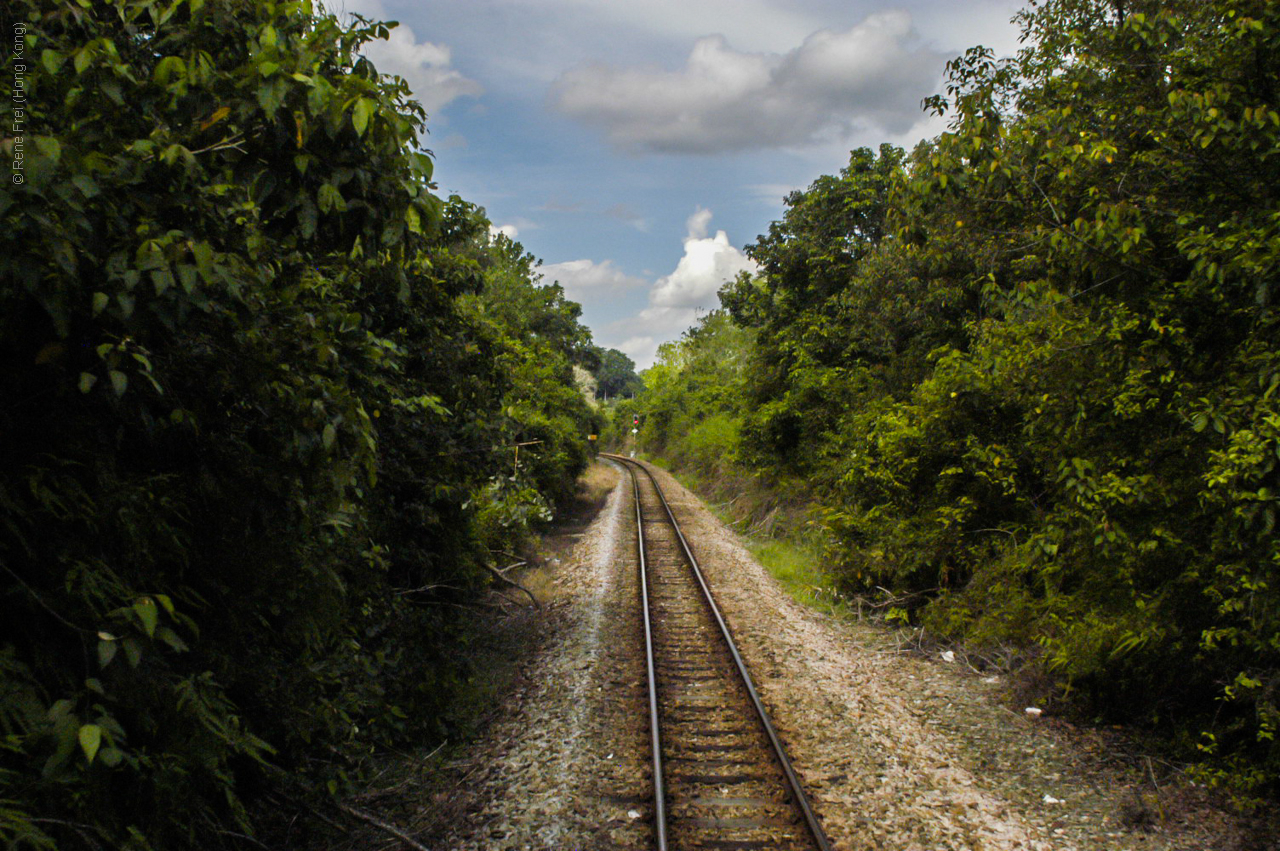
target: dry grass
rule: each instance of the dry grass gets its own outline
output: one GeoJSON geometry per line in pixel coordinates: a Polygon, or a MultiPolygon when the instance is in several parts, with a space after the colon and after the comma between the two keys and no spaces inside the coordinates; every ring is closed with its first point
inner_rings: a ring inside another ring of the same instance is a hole
{"type": "Polygon", "coordinates": [[[532,592],[538,600],[545,604],[555,599],[558,590],[553,577],[562,560],[579,540],[605,503],[617,480],[619,473],[614,469],[601,461],[591,465],[579,480],[577,493],[571,504],[561,511],[555,522],[539,536],[535,552],[529,560],[529,566],[513,573],[513,577],[532,592]]]}

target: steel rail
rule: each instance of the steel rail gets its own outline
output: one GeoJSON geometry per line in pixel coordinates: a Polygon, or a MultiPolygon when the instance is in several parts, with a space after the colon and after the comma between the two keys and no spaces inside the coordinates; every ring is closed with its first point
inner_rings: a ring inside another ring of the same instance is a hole
{"type": "MultiPolygon", "coordinates": [[[[640,520],[639,487],[635,469],[641,470],[651,482],[675,533],[683,552],[730,653],[737,671],[788,783],[790,796],[802,814],[811,835],[820,851],[835,851],[825,834],[756,688],[751,676],[706,581],[701,569],[657,480],[647,468],[633,459],[611,454],[600,453],[623,463],[631,473],[639,533],[643,539],[643,527],[640,520]]],[[[661,756],[658,750],[656,687],[653,664],[651,632],[650,634],[647,589],[644,593],[646,644],[649,655],[650,706],[655,754],[655,789],[661,788],[660,772],[661,756]]],[[[659,830],[659,848],[666,851],[665,823],[659,830]]],[[[665,810],[664,804],[659,797],[656,811],[665,810]]],[[[642,588],[646,587],[644,581],[644,565],[642,556],[642,588]]],[[[639,546],[643,554],[643,540],[639,546]]]]}
{"type": "Polygon", "coordinates": [[[650,734],[653,770],[655,839],[658,851],[668,851],[665,785],[660,733],[658,696],[653,636],[650,614],[650,601],[647,577],[644,525],[638,482],[638,478],[632,470],[633,500],[636,512],[637,544],[644,630],[648,687],[650,734]]]}

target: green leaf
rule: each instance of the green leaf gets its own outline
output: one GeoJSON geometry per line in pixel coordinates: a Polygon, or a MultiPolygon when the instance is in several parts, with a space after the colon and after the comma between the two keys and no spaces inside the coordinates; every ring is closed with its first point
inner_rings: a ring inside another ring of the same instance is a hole
{"type": "Polygon", "coordinates": [[[92,45],[85,45],[76,52],[73,63],[77,75],[82,74],[84,70],[88,67],[93,57],[93,50],[92,45]]]}
{"type": "Polygon", "coordinates": [[[97,650],[98,659],[100,667],[104,668],[108,666],[118,653],[119,647],[118,643],[114,640],[103,640],[99,639],[97,650]]]}
{"type": "Polygon", "coordinates": [[[273,116],[280,108],[283,103],[286,92],[286,81],[282,78],[274,78],[260,86],[257,91],[257,100],[262,110],[269,116],[273,116]]]}
{"type": "Polygon", "coordinates": [[[353,125],[358,135],[363,136],[367,127],[369,120],[376,108],[376,103],[370,99],[364,98],[359,98],[354,107],[352,113],[352,119],[353,125]]]}
{"type": "Polygon", "coordinates": [[[88,762],[92,763],[97,754],[101,744],[103,731],[101,727],[95,724],[85,724],[80,727],[78,733],[79,742],[88,762]]]}
{"type": "Polygon", "coordinates": [[[163,626],[158,628],[156,634],[157,638],[178,652],[184,652],[190,648],[175,631],[168,627],[163,626]]]}
{"type": "Polygon", "coordinates": [[[99,83],[99,89],[108,96],[111,101],[117,105],[124,105],[124,97],[120,83],[116,80],[104,80],[99,83]]]}
{"type": "Polygon", "coordinates": [[[80,373],[78,386],[81,393],[87,394],[97,382],[98,378],[90,373],[86,372],[80,373]]]}
{"type": "Polygon", "coordinates": [[[177,56],[167,56],[160,60],[153,73],[154,81],[165,86],[175,76],[186,77],[186,65],[183,59],[177,56]]]}
{"type": "Polygon", "coordinates": [[[154,636],[158,620],[158,608],[155,601],[149,597],[144,597],[133,604],[133,610],[138,616],[148,637],[154,636]]]}
{"type": "Polygon", "coordinates": [[[346,209],[345,202],[337,188],[331,184],[327,183],[319,188],[317,192],[317,205],[322,213],[327,213],[335,209],[340,212],[346,209]]]}
{"type": "Polygon", "coordinates": [[[41,55],[41,64],[48,73],[52,75],[56,74],[65,60],[65,55],[58,51],[49,49],[44,49],[41,55]]]}
{"type": "Polygon", "coordinates": [[[157,295],[162,295],[173,285],[174,281],[172,273],[167,268],[150,271],[150,277],[157,295]]]}
{"type": "Polygon", "coordinates": [[[191,295],[195,290],[198,280],[198,272],[197,267],[187,264],[181,264],[176,267],[177,277],[182,289],[187,295],[191,295]]]}
{"type": "Polygon", "coordinates": [[[136,668],[140,663],[142,655],[142,647],[135,638],[125,638],[122,642],[126,657],[131,667],[136,668]]]}
{"type": "Polygon", "coordinates": [[[128,380],[127,376],[122,372],[118,370],[109,370],[109,377],[113,389],[118,397],[122,397],[127,388],[128,380]]]}
{"type": "Polygon", "coordinates": [[[324,428],[322,437],[323,445],[326,450],[330,449],[333,445],[336,439],[336,430],[333,424],[329,423],[324,428]]]}
{"type": "Polygon", "coordinates": [[[41,156],[56,162],[61,159],[61,144],[57,138],[49,136],[37,136],[35,139],[36,149],[41,156]]]}
{"type": "Polygon", "coordinates": [[[191,250],[201,277],[208,283],[212,283],[214,254],[212,247],[206,242],[202,242],[192,245],[191,250]]]}
{"type": "Polygon", "coordinates": [[[77,174],[72,177],[72,182],[80,191],[86,199],[91,199],[99,194],[99,189],[95,180],[87,175],[81,174],[77,174]]]}
{"type": "Polygon", "coordinates": [[[417,153],[412,155],[411,161],[421,177],[425,181],[429,181],[433,175],[434,167],[434,163],[430,156],[421,153],[417,153]]]}

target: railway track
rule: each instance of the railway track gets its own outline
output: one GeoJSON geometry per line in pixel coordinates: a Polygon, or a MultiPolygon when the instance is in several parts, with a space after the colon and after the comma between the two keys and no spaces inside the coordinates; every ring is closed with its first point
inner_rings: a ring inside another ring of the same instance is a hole
{"type": "Polygon", "coordinates": [[[655,844],[659,851],[692,849],[830,851],[831,847],[812,809],[683,534],[654,477],[640,464],[623,456],[608,455],[629,470],[634,495],[648,681],[649,723],[653,770],[655,844]]]}

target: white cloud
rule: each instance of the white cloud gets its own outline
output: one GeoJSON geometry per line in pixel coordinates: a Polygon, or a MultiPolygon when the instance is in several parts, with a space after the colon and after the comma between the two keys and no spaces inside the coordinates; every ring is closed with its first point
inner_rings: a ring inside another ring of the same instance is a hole
{"type": "Polygon", "coordinates": [[[738,52],[720,35],[697,40],[682,70],[668,71],[657,68],[616,68],[596,62],[561,74],[551,89],[552,103],[564,114],[602,128],[615,147],[634,152],[714,153],[723,151],[805,145],[833,138],[845,139],[859,130],[901,134],[920,119],[920,99],[937,89],[944,56],[918,43],[908,11],[875,13],[846,31],[817,30],[787,54],[738,52]]]}
{"type": "Polygon", "coordinates": [[[631,0],[622,3],[618,0],[497,0],[493,3],[508,12],[531,8],[541,15],[551,14],[559,25],[576,31],[605,29],[627,33],[630,41],[647,40],[684,41],[703,33],[722,32],[738,43],[764,49],[773,45],[794,43],[818,26],[825,14],[820,10],[801,10],[798,6],[810,5],[787,0],[631,0]]]}
{"type": "Polygon", "coordinates": [[[516,225],[511,224],[507,224],[500,226],[495,226],[490,223],[489,230],[491,239],[495,239],[500,234],[505,236],[512,240],[518,239],[519,229],[516,225]]]}
{"type": "MultiPolygon", "coordinates": [[[[412,28],[403,23],[391,30],[388,40],[376,40],[366,43],[361,49],[381,73],[401,76],[408,84],[415,98],[431,116],[457,98],[465,96],[478,97],[484,90],[480,83],[467,77],[452,67],[451,49],[444,45],[418,40],[412,28]]],[[[339,12],[358,13],[371,20],[384,21],[392,19],[380,0],[341,0],[339,12]]]]}
{"type": "Polygon", "coordinates": [[[641,314],[642,318],[658,318],[683,314],[687,319],[685,327],[692,324],[696,309],[712,309],[718,306],[718,291],[723,284],[737,277],[740,272],[756,272],[756,264],[729,242],[726,231],[718,230],[713,238],[707,236],[712,214],[710,210],[699,208],[687,221],[687,235],[684,241],[684,253],[673,272],[657,281],[650,294],[650,306],[641,314]]]}
{"type": "Polygon", "coordinates": [[[652,365],[658,342],[653,336],[633,336],[618,344],[615,348],[627,355],[637,364],[637,370],[645,369],[652,365]]]}
{"type": "Polygon", "coordinates": [[[596,298],[605,293],[618,293],[647,286],[648,282],[641,278],[627,275],[609,259],[598,263],[588,259],[542,265],[539,269],[545,280],[557,282],[564,287],[567,299],[581,301],[585,298],[596,298]]]}
{"type": "Polygon", "coordinates": [[[413,97],[420,102],[429,115],[433,115],[453,100],[463,96],[479,96],[484,91],[482,86],[451,67],[451,54],[448,47],[428,42],[418,42],[412,28],[402,25],[390,31],[390,39],[370,42],[364,46],[365,53],[381,73],[397,75],[405,79],[413,93],[413,97]]]}
{"type": "Polygon", "coordinates": [[[686,227],[687,231],[686,242],[690,240],[702,240],[707,236],[708,228],[713,215],[709,209],[698,207],[695,212],[686,221],[686,227]]]}
{"type": "Polygon", "coordinates": [[[718,230],[714,236],[708,236],[712,212],[699,207],[688,220],[683,254],[674,271],[653,283],[647,306],[635,316],[614,322],[606,327],[602,336],[614,338],[623,337],[624,341],[615,346],[631,357],[641,369],[652,365],[659,342],[677,338],[697,321],[699,314],[719,307],[718,291],[723,284],[734,279],[741,272],[755,273],[757,265],[730,243],[726,231],[718,230]],[[641,328],[644,334],[635,334],[641,328]]]}

